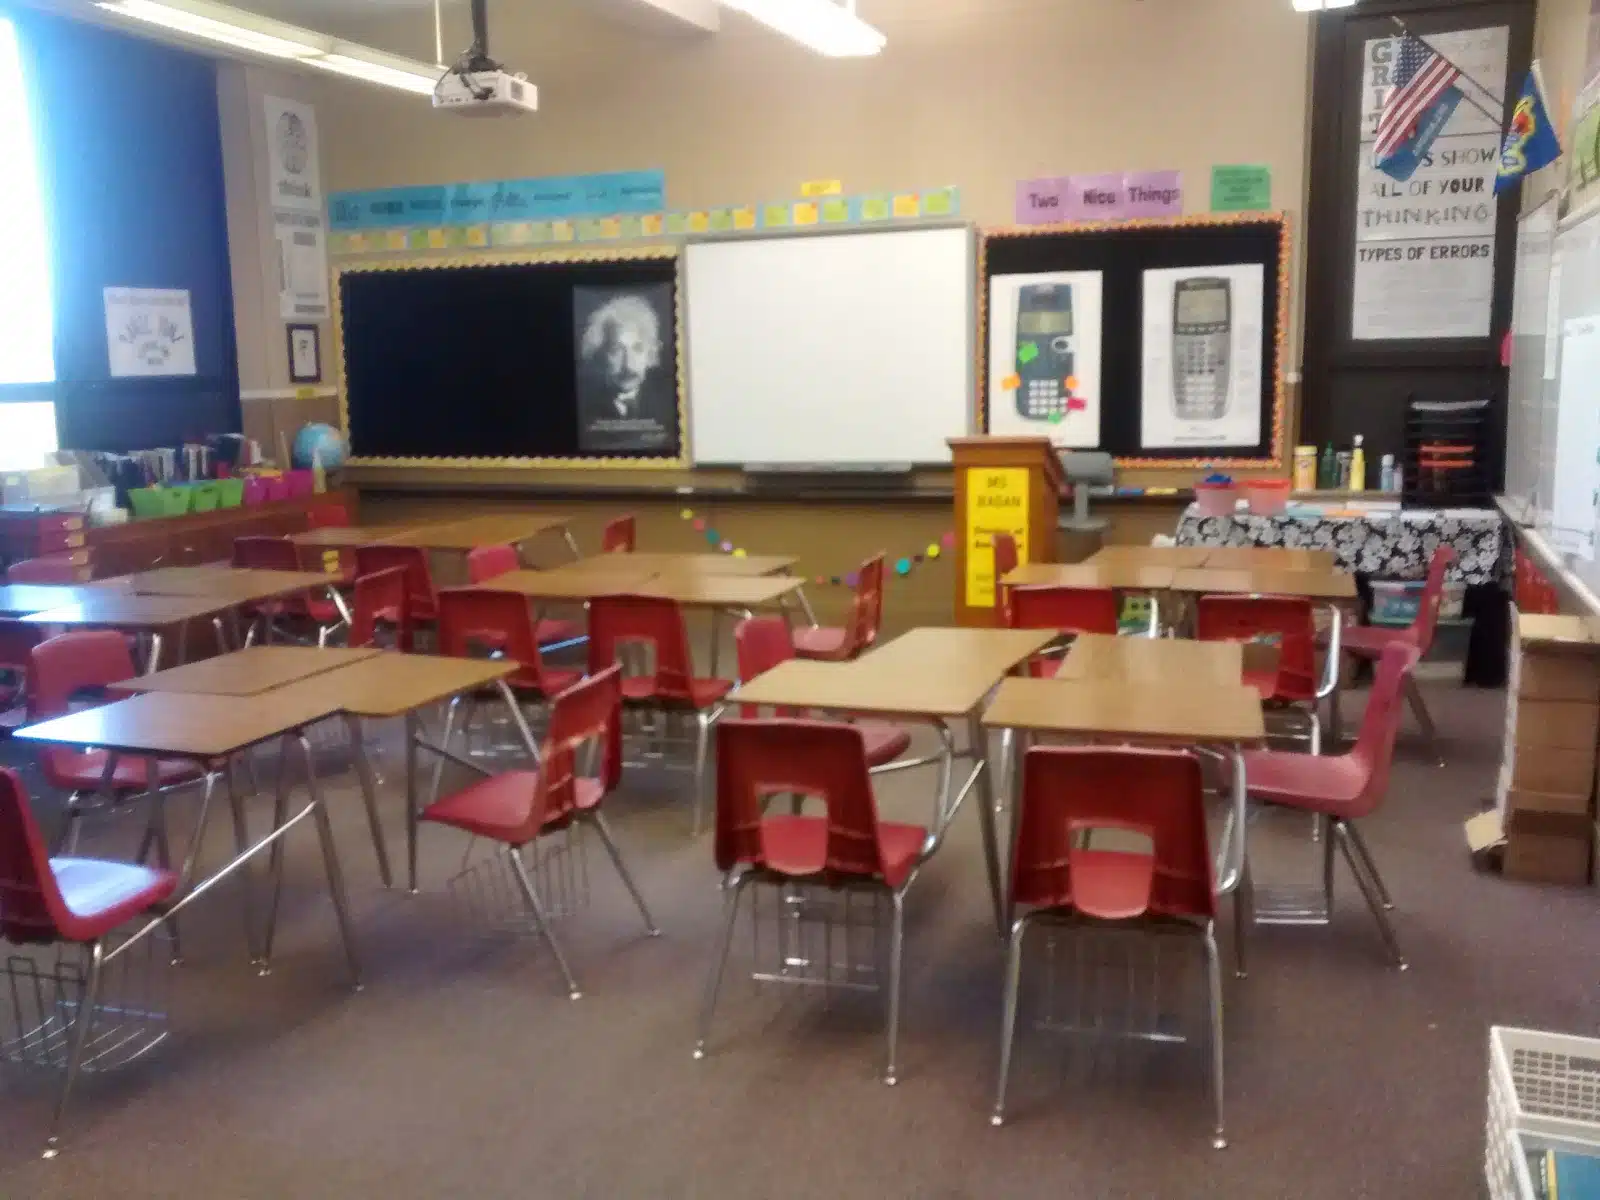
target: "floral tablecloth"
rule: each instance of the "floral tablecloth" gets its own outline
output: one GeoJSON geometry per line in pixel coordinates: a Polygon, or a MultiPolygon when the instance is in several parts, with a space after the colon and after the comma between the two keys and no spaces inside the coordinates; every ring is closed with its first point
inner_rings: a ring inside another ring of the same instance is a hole
{"type": "Polygon", "coordinates": [[[1509,577],[1513,551],[1503,518],[1496,509],[1405,510],[1359,516],[1296,515],[1290,512],[1274,516],[1240,513],[1223,517],[1201,516],[1192,503],[1182,515],[1176,537],[1179,545],[1257,546],[1318,549],[1336,552],[1339,568],[1371,578],[1401,580],[1424,579],[1432,550],[1441,543],[1451,544],[1458,554],[1447,578],[1471,585],[1491,584],[1509,577]]]}

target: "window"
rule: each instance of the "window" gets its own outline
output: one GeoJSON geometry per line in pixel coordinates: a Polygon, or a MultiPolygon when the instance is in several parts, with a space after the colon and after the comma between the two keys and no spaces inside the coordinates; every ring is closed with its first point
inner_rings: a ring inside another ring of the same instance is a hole
{"type": "MultiPolygon", "coordinates": [[[[0,229],[8,230],[4,277],[0,284],[0,399],[4,399],[6,384],[49,384],[55,380],[49,251],[43,199],[15,26],[0,16],[0,229]]],[[[7,404],[1,407],[0,470],[40,465],[46,453],[57,449],[54,405],[48,401],[7,404]]]]}

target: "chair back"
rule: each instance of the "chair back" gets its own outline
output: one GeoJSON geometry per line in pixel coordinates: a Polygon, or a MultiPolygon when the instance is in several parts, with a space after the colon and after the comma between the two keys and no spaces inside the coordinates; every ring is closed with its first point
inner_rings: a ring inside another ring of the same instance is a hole
{"type": "Polygon", "coordinates": [[[599,744],[598,781],[603,795],[619,785],[622,770],[620,665],[614,664],[606,670],[586,678],[560,693],[552,702],[548,727],[541,749],[538,789],[530,819],[530,839],[552,821],[568,816],[577,807],[582,751],[587,744],[599,744]]]}
{"type": "Polygon", "coordinates": [[[1412,642],[1416,646],[1419,657],[1427,654],[1434,638],[1441,607],[1446,576],[1450,565],[1457,556],[1453,547],[1447,544],[1440,544],[1435,549],[1430,559],[1425,583],[1417,615],[1410,628],[1412,642]]]}
{"type": "MultiPolygon", "coordinates": [[[[781,617],[766,616],[745,618],[735,627],[734,636],[737,667],[740,680],[748,682],[796,656],[788,623],[781,617]]],[[[753,718],[760,716],[759,705],[742,705],[740,710],[742,717],[753,718]]],[[[792,708],[778,708],[775,713],[780,716],[797,716],[800,711],[792,708]]]]}
{"type": "Polygon", "coordinates": [[[1007,608],[1008,599],[1006,594],[1007,590],[1001,582],[1005,576],[1017,567],[1019,559],[1017,544],[1014,535],[1006,533],[996,533],[991,535],[993,562],[994,584],[1005,622],[1009,627],[1010,621],[1007,608]]]}
{"type": "Polygon", "coordinates": [[[44,640],[44,630],[31,622],[0,620],[0,677],[11,677],[0,681],[0,707],[8,707],[24,694],[32,650],[44,640]]]}
{"type": "Polygon", "coordinates": [[[601,549],[603,553],[624,552],[633,552],[635,548],[636,524],[634,516],[628,515],[610,520],[603,529],[601,549]]]}
{"type": "Polygon", "coordinates": [[[501,656],[518,664],[518,670],[506,680],[514,686],[535,687],[545,691],[545,677],[529,600],[519,593],[471,588],[441,589],[438,595],[438,653],[452,657],[475,658],[501,656]]]}
{"type": "Polygon", "coordinates": [[[50,555],[13,562],[6,570],[6,581],[12,584],[72,584],[80,582],[79,575],[80,565],[74,562],[70,555],[50,555]]]}
{"type": "Polygon", "coordinates": [[[1275,640],[1280,655],[1272,699],[1292,701],[1314,701],[1317,689],[1315,616],[1311,600],[1299,597],[1230,595],[1204,595],[1199,598],[1196,611],[1196,636],[1199,640],[1247,642],[1259,640],[1275,640]]]}
{"type": "Polygon", "coordinates": [[[881,878],[884,864],[880,829],[861,732],[849,723],[778,718],[758,720],[730,719],[717,724],[717,817],[715,851],[717,866],[725,872],[742,863],[795,877],[881,878]],[[827,831],[823,858],[813,863],[784,860],[780,865],[768,858],[765,839],[764,805],[771,795],[813,796],[826,806],[827,831]]]}
{"type": "Polygon", "coordinates": [[[881,629],[885,563],[885,556],[882,552],[863,562],[860,568],[858,595],[861,599],[861,606],[864,611],[864,623],[857,648],[858,652],[870,648],[876,641],[881,629]]]}
{"type": "Polygon", "coordinates": [[[1013,903],[1034,907],[1071,909],[1099,919],[1125,919],[1145,915],[1214,918],[1216,902],[1211,853],[1207,838],[1202,774],[1198,760],[1188,751],[1121,747],[1047,747],[1028,749],[1024,760],[1018,826],[1010,878],[1013,903]],[[1088,835],[1099,828],[1142,835],[1150,841],[1149,852],[1095,849],[1088,835]]]}
{"type": "Polygon", "coordinates": [[[1346,814],[1352,818],[1358,818],[1375,810],[1385,798],[1395,743],[1402,717],[1405,679],[1421,656],[1416,648],[1403,642],[1394,642],[1385,647],[1377,664],[1358,735],[1350,753],[1366,776],[1359,803],[1346,814]]]}
{"type": "Polygon", "coordinates": [[[286,571],[300,571],[300,556],[295,544],[286,537],[264,536],[245,536],[234,538],[231,562],[234,567],[286,571]]]}
{"type": "Polygon", "coordinates": [[[1115,636],[1118,631],[1119,605],[1115,591],[1108,589],[1045,585],[1012,587],[1008,589],[1007,615],[1012,628],[1025,629],[1052,629],[1064,634],[1094,633],[1115,636]]]}
{"type": "Polygon", "coordinates": [[[351,523],[348,510],[345,505],[338,503],[323,503],[310,506],[306,511],[307,525],[310,529],[329,527],[348,527],[351,523]]]}
{"type": "Polygon", "coordinates": [[[690,685],[694,677],[693,660],[681,611],[675,601],[659,597],[622,594],[596,597],[591,601],[589,617],[588,673],[595,676],[621,660],[620,651],[628,645],[645,645],[653,650],[653,667],[642,683],[631,677],[626,692],[630,697],[692,702],[690,685]]]}
{"type": "Polygon", "coordinates": [[[482,546],[475,548],[468,553],[467,562],[469,581],[474,584],[479,584],[498,576],[520,569],[521,564],[515,547],[508,544],[482,546]]]}
{"type": "Polygon", "coordinates": [[[356,547],[356,568],[358,576],[395,568],[401,569],[404,573],[409,620],[414,621],[432,621],[436,615],[436,595],[426,550],[419,547],[375,544],[356,547]]]}
{"type": "Polygon", "coordinates": [[[0,767],[0,936],[15,945],[48,943],[63,939],[64,918],[69,918],[39,827],[32,812],[24,786],[14,770],[0,767]]]}
{"type": "Polygon", "coordinates": [[[382,646],[379,640],[380,626],[393,629],[393,645],[404,651],[411,651],[413,643],[406,580],[403,568],[396,567],[357,576],[353,592],[348,643],[352,648],[382,646]]]}
{"type": "Polygon", "coordinates": [[[137,672],[125,637],[117,631],[68,631],[40,643],[33,648],[29,657],[27,690],[30,719],[42,719],[67,714],[74,698],[87,691],[96,691],[135,677],[137,672]]]}

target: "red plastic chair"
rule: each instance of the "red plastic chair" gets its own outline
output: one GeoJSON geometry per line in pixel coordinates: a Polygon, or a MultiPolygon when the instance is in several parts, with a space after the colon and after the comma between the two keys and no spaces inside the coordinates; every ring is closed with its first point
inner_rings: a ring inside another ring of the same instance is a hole
{"type": "Polygon", "coordinates": [[[57,1015],[66,1023],[67,1057],[43,1158],[54,1158],[59,1152],[61,1131],[70,1094],[82,1067],[97,1009],[103,969],[108,959],[104,943],[108,935],[167,901],[178,888],[179,877],[169,870],[103,860],[49,856],[22,783],[14,771],[0,767],[0,934],[13,945],[77,945],[83,953],[83,984],[78,994],[57,1008],[57,1015]]]}
{"type": "MultiPolygon", "coordinates": [[[[1414,648],[1419,659],[1427,654],[1433,644],[1448,569],[1457,556],[1453,546],[1442,544],[1436,547],[1430,559],[1428,571],[1417,614],[1411,625],[1399,628],[1375,625],[1356,625],[1343,632],[1342,652],[1360,661],[1377,662],[1390,644],[1402,644],[1414,648]]],[[[1439,746],[1436,727],[1413,673],[1406,672],[1404,694],[1428,743],[1430,751],[1441,767],[1445,764],[1439,746]]]]}
{"type": "Polygon", "coordinates": [[[11,584],[74,584],[82,582],[82,566],[67,555],[50,555],[13,562],[6,570],[6,581],[11,584]]]}
{"type": "Polygon", "coordinates": [[[780,719],[752,721],[737,719],[719,725],[717,765],[716,864],[727,877],[724,927],[708,984],[695,1056],[703,1058],[743,890],[753,882],[783,886],[801,881],[832,889],[857,888],[887,892],[892,901],[885,1083],[896,1083],[905,894],[924,862],[939,842],[925,827],[879,820],[859,728],[845,723],[780,719]],[[821,800],[827,816],[767,815],[766,806],[772,795],[797,793],[821,800]]]}
{"type": "Polygon", "coordinates": [[[1225,1147],[1223,1108],[1223,1035],[1220,961],[1214,932],[1217,904],[1200,763],[1190,752],[1130,747],[1034,747],[1024,757],[1007,906],[1010,930],[998,1086],[992,1123],[1002,1125],[1014,1038],[1024,937],[1034,921],[1143,923],[1160,935],[1164,930],[1190,928],[1202,936],[1207,966],[1211,1026],[1215,1148],[1225,1147]],[[1093,835],[1096,830],[1115,830],[1149,838],[1149,852],[1096,849],[1093,835]],[[1027,910],[1013,921],[1009,918],[1018,905],[1027,910]]]}
{"type": "Polygon", "coordinates": [[[407,653],[414,649],[405,573],[403,569],[397,567],[357,576],[353,593],[351,622],[348,643],[352,647],[396,648],[407,653]]]}
{"type": "MultiPolygon", "coordinates": [[[[492,545],[474,548],[467,556],[469,582],[475,585],[487,583],[497,576],[521,569],[521,563],[515,547],[510,545],[492,545]]],[[[552,618],[538,618],[536,625],[536,640],[542,645],[579,641],[584,637],[583,627],[576,621],[552,618]]]]}
{"type": "Polygon", "coordinates": [[[625,552],[633,552],[636,544],[636,526],[635,519],[631,514],[609,521],[604,528],[602,536],[602,553],[625,552]]]}
{"type": "Polygon", "coordinates": [[[439,653],[453,657],[501,656],[520,665],[506,681],[520,697],[545,702],[583,679],[581,670],[552,668],[543,662],[528,599],[519,593],[494,591],[483,588],[454,588],[439,591],[439,653]]]}
{"type": "Polygon", "coordinates": [[[406,581],[408,614],[414,630],[423,625],[431,626],[437,619],[436,595],[427,552],[420,547],[372,544],[356,547],[356,566],[358,577],[393,568],[403,569],[406,581]]]}
{"type": "MultiPolygon", "coordinates": [[[[747,682],[795,657],[790,627],[781,617],[751,617],[741,621],[734,630],[736,658],[740,680],[747,682]]],[[[910,748],[912,734],[902,726],[884,721],[859,720],[850,722],[862,735],[867,762],[871,769],[891,763],[910,748]]],[[[762,715],[754,705],[742,705],[739,711],[744,718],[755,718],[762,715]]],[[[779,710],[774,716],[793,717],[803,715],[794,710],[779,710]]]]}
{"type": "MultiPolygon", "coordinates": [[[[328,595],[309,589],[303,594],[242,606],[251,623],[245,642],[248,646],[257,640],[258,628],[262,642],[270,642],[275,624],[285,625],[292,632],[295,626],[313,626],[318,646],[325,646],[332,635],[345,624],[344,615],[328,595]]],[[[234,538],[231,562],[235,568],[296,572],[302,571],[302,553],[288,537],[252,536],[234,538]]]]}
{"type": "Polygon", "coordinates": [[[345,505],[338,503],[322,503],[309,506],[306,511],[307,527],[311,529],[330,527],[349,527],[351,523],[349,512],[345,505]]]}
{"type": "MultiPolygon", "coordinates": [[[[1117,636],[1120,607],[1116,592],[1111,589],[1082,588],[1061,586],[1015,586],[1007,589],[1005,615],[1010,627],[1021,629],[1048,629],[1056,631],[1065,637],[1085,633],[1117,636]]],[[[1058,653],[1034,656],[1028,663],[1029,673],[1036,677],[1053,677],[1060,669],[1060,658],[1058,653]]]]}
{"type": "Polygon", "coordinates": [[[1407,968],[1387,912],[1393,905],[1372,857],[1354,822],[1373,813],[1385,797],[1399,722],[1401,693],[1418,657],[1416,647],[1395,641],[1382,652],[1355,746],[1346,754],[1318,756],[1271,751],[1252,751],[1243,755],[1248,795],[1261,802],[1300,809],[1320,816],[1322,831],[1324,902],[1332,915],[1332,855],[1336,840],[1375,918],[1396,967],[1407,968]]]}
{"type": "Polygon", "coordinates": [[[643,656],[650,661],[648,673],[624,676],[619,683],[624,706],[694,713],[697,732],[693,764],[695,805],[694,830],[697,835],[701,827],[704,803],[705,768],[711,728],[721,714],[724,700],[735,684],[731,680],[696,676],[684,621],[678,605],[670,599],[633,595],[612,595],[592,599],[589,617],[588,673],[593,676],[624,660],[622,651],[638,645],[654,653],[643,656]]]}
{"type": "MultiPolygon", "coordinates": [[[[137,674],[125,637],[113,631],[80,631],[60,634],[35,646],[30,655],[27,676],[27,710],[30,723],[66,714],[84,693],[99,693],[113,684],[134,678],[137,674]]],[[[76,844],[84,797],[108,793],[116,803],[150,790],[149,759],[93,749],[83,750],[48,745],[39,747],[39,761],[44,780],[52,788],[68,793],[61,844],[70,852],[76,844]]],[[[191,760],[157,759],[155,784],[164,790],[205,780],[208,800],[216,777],[191,760]]],[[[154,804],[151,826],[163,867],[171,867],[162,803],[154,804]]]]}
{"type": "Polygon", "coordinates": [[[1237,595],[1203,595],[1198,600],[1196,610],[1196,636],[1198,640],[1248,642],[1266,639],[1275,640],[1279,656],[1276,671],[1245,670],[1243,683],[1256,689],[1264,701],[1297,706],[1310,725],[1310,753],[1321,754],[1321,724],[1317,705],[1332,696],[1336,687],[1342,624],[1336,607],[1333,611],[1328,653],[1320,680],[1316,668],[1317,632],[1313,601],[1300,597],[1237,595]]]}
{"type": "Polygon", "coordinates": [[[611,666],[555,697],[538,769],[489,774],[423,810],[420,820],[449,826],[502,845],[530,913],[563,972],[572,999],[582,995],[565,956],[554,937],[547,914],[520,851],[539,838],[580,822],[594,828],[643,918],[649,937],[660,934],[599,808],[606,795],[616,787],[621,777],[620,666],[611,666]],[[597,743],[599,775],[580,774],[580,750],[597,743]]]}
{"type": "Polygon", "coordinates": [[[795,631],[793,640],[797,657],[829,661],[845,661],[856,657],[874,644],[881,627],[884,557],[881,553],[862,563],[858,571],[858,579],[847,624],[841,627],[812,626],[795,631]]]}
{"type": "Polygon", "coordinates": [[[31,622],[0,620],[0,740],[8,738],[13,731],[27,721],[26,696],[26,681],[31,653],[44,639],[44,630],[31,622]]]}
{"type": "Polygon", "coordinates": [[[991,534],[995,588],[1002,613],[1002,618],[1008,626],[1010,622],[1007,612],[1009,586],[1002,584],[1003,578],[1018,566],[1019,556],[1016,540],[1013,535],[1004,533],[991,534]]]}

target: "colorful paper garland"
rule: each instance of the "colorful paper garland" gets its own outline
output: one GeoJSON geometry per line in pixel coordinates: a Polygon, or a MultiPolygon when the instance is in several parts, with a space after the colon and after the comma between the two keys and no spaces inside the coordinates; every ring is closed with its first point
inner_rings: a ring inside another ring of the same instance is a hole
{"type": "MultiPolygon", "coordinates": [[[[902,577],[909,576],[917,565],[940,558],[945,550],[953,549],[955,544],[955,531],[946,531],[937,542],[930,542],[921,552],[897,557],[893,563],[894,573],[902,577]]],[[[697,516],[693,509],[685,508],[680,511],[680,519],[691,523],[695,531],[702,534],[708,544],[722,553],[737,558],[748,557],[746,548],[737,546],[709,525],[705,518],[697,516]]],[[[818,585],[844,586],[854,589],[859,583],[858,572],[852,570],[841,576],[815,576],[812,581],[818,585]]]]}

